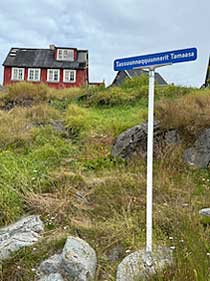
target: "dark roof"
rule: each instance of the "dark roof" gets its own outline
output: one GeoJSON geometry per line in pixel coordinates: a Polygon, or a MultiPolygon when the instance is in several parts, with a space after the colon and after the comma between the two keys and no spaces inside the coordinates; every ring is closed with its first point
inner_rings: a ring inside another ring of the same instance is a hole
{"type": "Polygon", "coordinates": [[[34,67],[43,68],[62,68],[81,69],[85,68],[88,64],[88,56],[87,58],[88,51],[86,50],[77,50],[77,60],[72,62],[64,61],[59,61],[55,60],[54,55],[55,50],[47,49],[40,49],[18,48],[12,48],[6,58],[3,64],[5,66],[27,67],[31,67],[36,68],[34,67]]]}
{"type": "MultiPolygon", "coordinates": [[[[119,71],[114,79],[113,83],[112,84],[113,86],[117,86],[121,85],[125,78],[129,77],[130,78],[139,76],[143,74],[147,75],[147,76],[149,75],[149,71],[144,70],[140,69],[134,69],[130,70],[124,71],[119,71]]],[[[167,83],[159,73],[155,72],[155,81],[160,85],[167,85],[167,83]]]]}

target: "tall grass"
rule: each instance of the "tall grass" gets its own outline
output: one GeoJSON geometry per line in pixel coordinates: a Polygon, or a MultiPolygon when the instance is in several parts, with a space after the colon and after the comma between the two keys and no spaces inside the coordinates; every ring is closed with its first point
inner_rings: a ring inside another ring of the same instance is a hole
{"type": "Polygon", "coordinates": [[[188,142],[193,136],[193,140],[197,134],[205,128],[210,126],[210,90],[205,90],[203,91],[194,91],[192,94],[181,97],[176,100],[165,100],[158,103],[156,107],[156,116],[158,120],[160,120],[162,127],[168,129],[174,128],[179,130],[181,132],[188,138],[188,142]]]}

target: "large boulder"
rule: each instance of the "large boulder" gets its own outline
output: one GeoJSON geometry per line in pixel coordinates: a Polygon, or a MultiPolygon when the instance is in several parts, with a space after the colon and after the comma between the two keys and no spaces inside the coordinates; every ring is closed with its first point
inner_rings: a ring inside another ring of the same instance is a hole
{"type": "MultiPolygon", "coordinates": [[[[135,155],[139,155],[144,158],[146,157],[147,149],[147,131],[148,127],[146,122],[141,124],[133,127],[121,133],[117,138],[114,143],[112,147],[111,155],[114,157],[119,157],[127,159],[135,155]]],[[[180,136],[176,130],[170,130],[166,131],[161,129],[159,121],[154,121],[154,155],[159,156],[167,146],[172,144],[176,144],[180,142],[180,136]]]]}
{"type": "Polygon", "coordinates": [[[42,262],[39,267],[38,271],[39,281],[43,281],[47,280],[51,281],[53,277],[54,279],[55,274],[59,274],[59,278],[63,278],[64,280],[73,281],[71,280],[78,281],[90,281],[94,280],[95,276],[96,268],[97,264],[97,260],[95,251],[91,248],[89,244],[83,240],[79,238],[70,236],[67,240],[61,254],[57,254],[42,262]]]}
{"type": "Polygon", "coordinates": [[[20,249],[27,246],[30,246],[37,242],[41,237],[40,233],[44,230],[44,226],[42,222],[38,216],[32,215],[34,216],[30,216],[23,218],[17,222],[4,228],[0,229],[0,261],[9,258],[10,255],[20,249]]]}
{"type": "Polygon", "coordinates": [[[210,162],[210,129],[205,129],[195,142],[193,146],[185,150],[184,155],[184,161],[190,165],[201,168],[207,168],[210,162]]]}
{"type": "Polygon", "coordinates": [[[172,263],[172,251],[169,249],[165,247],[159,247],[153,252],[152,256],[146,254],[144,250],[137,251],[127,256],[119,265],[117,269],[117,274],[116,281],[128,281],[145,280],[143,281],[149,280],[149,277],[162,270],[166,267],[171,265],[172,263]]]}

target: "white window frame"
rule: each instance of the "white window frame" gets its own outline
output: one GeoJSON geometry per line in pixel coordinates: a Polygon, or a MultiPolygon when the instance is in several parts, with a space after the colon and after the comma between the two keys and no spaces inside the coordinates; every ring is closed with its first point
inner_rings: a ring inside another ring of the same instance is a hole
{"type": "Polygon", "coordinates": [[[74,50],[72,49],[57,49],[57,60],[66,61],[74,61],[74,50]]]}
{"type": "Polygon", "coordinates": [[[27,80],[30,81],[39,82],[40,80],[41,73],[41,69],[39,68],[29,68],[28,71],[28,76],[27,80]],[[36,80],[35,73],[37,70],[38,72],[38,77],[36,80]],[[30,72],[32,71],[33,75],[32,74],[33,78],[31,80],[30,76],[30,72]]]}
{"type": "Polygon", "coordinates": [[[60,69],[48,69],[47,72],[47,82],[54,83],[59,83],[60,81],[60,69]],[[56,80],[54,79],[55,77],[54,78],[55,72],[58,72],[58,79],[56,80]],[[53,79],[50,79],[50,72],[54,73],[51,75],[53,75],[53,79]]]}
{"type": "Polygon", "coordinates": [[[24,81],[25,71],[25,69],[24,68],[12,67],[12,75],[11,79],[15,81],[24,81]],[[22,79],[20,76],[20,71],[22,71],[22,79]],[[17,75],[15,75],[15,71],[17,71],[17,75]]]}
{"type": "Polygon", "coordinates": [[[63,82],[66,83],[75,83],[76,81],[76,70],[66,69],[64,69],[63,74],[63,82]],[[71,78],[71,73],[73,73],[74,77],[74,79],[73,80],[69,79],[71,78]],[[67,80],[66,77],[66,76],[69,71],[68,78],[67,80]]]}

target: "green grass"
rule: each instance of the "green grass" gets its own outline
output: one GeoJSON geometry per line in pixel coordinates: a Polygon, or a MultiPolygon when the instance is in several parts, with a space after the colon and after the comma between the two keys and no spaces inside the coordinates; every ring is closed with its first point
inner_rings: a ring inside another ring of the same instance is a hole
{"type": "MultiPolygon", "coordinates": [[[[4,226],[15,221],[23,215],[32,214],[40,214],[45,224],[44,238],[35,246],[20,250],[10,259],[3,263],[0,276],[0,280],[28,281],[34,278],[33,268],[37,267],[42,260],[62,249],[65,239],[69,235],[80,236],[92,245],[98,255],[97,281],[115,280],[117,266],[128,253],[145,247],[146,164],[144,160],[135,158],[131,161],[113,159],[110,154],[112,144],[117,136],[128,128],[147,120],[147,77],[128,80],[119,88],[89,88],[53,90],[42,85],[20,84],[11,86],[0,100],[1,109],[13,109],[0,112],[0,225],[4,226]],[[117,248],[118,253],[114,260],[109,259],[117,248]],[[55,128],[56,121],[61,127],[61,131],[55,128]]],[[[174,255],[174,265],[152,277],[151,280],[191,281],[196,280],[203,281],[210,280],[209,274],[210,260],[208,253],[210,252],[209,221],[201,219],[198,214],[199,209],[210,206],[210,173],[209,169],[195,170],[183,163],[182,155],[184,147],[191,143],[188,136],[196,135],[198,127],[205,128],[209,126],[209,91],[172,86],[156,87],[155,95],[156,109],[155,113],[161,121],[164,128],[172,127],[180,130],[185,137],[185,143],[173,149],[154,162],[154,246],[160,245],[175,246],[174,255]]]]}

